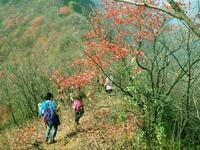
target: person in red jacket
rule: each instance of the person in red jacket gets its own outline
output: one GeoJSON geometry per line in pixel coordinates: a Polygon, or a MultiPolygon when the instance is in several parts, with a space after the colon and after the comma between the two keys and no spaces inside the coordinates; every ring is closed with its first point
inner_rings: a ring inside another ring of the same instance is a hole
{"type": "Polygon", "coordinates": [[[81,95],[78,95],[78,97],[77,95],[73,101],[72,107],[75,114],[75,120],[76,124],[79,124],[79,121],[81,117],[82,117],[84,113],[84,109],[83,98],[81,95]]]}

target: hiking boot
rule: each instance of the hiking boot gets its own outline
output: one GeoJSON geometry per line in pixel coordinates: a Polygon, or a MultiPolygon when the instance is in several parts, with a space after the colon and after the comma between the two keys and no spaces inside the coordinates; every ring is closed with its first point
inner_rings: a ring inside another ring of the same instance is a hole
{"type": "Polygon", "coordinates": [[[45,138],[44,142],[47,143],[48,142],[48,138],[45,138]]]}
{"type": "Polygon", "coordinates": [[[52,140],[48,143],[51,144],[58,142],[55,140],[52,140]]]}

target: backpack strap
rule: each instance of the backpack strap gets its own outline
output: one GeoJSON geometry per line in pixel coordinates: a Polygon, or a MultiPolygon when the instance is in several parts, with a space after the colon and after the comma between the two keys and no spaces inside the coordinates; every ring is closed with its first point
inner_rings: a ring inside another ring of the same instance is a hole
{"type": "Polygon", "coordinates": [[[54,110],[55,110],[52,105],[53,105],[53,102],[51,100],[47,100],[46,108],[47,107],[49,107],[53,109],[54,110]]]}

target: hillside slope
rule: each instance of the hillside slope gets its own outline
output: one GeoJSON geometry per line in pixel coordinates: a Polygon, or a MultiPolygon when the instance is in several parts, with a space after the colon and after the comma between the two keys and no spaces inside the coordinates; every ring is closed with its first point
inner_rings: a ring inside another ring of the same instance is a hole
{"type": "MultiPolygon", "coordinates": [[[[42,81],[41,75],[44,75],[44,72],[59,71],[64,72],[68,71],[68,67],[71,62],[71,60],[81,55],[84,48],[84,35],[89,29],[88,19],[84,16],[75,12],[66,6],[61,6],[57,1],[41,0],[43,1],[33,0],[21,0],[19,1],[14,1],[11,3],[7,3],[3,5],[0,4],[0,79],[0,105],[3,108],[2,113],[12,111],[14,115],[14,122],[20,122],[25,115],[19,110],[24,106],[20,104],[29,103],[36,103],[40,100],[41,94],[48,89],[40,90],[45,86],[49,86],[48,83],[42,81]],[[28,98],[32,102],[27,102],[28,98]],[[16,108],[19,104],[21,108],[16,108]],[[35,85],[27,84],[29,83],[33,83],[35,85]],[[34,94],[31,94],[31,88],[34,94]]],[[[12,119],[11,113],[8,115],[2,115],[9,117],[4,119],[3,123],[13,122],[12,119]]],[[[56,89],[52,86],[47,88],[53,92],[56,89]]],[[[0,122],[0,129],[4,127],[0,122]]],[[[26,118],[30,118],[32,116],[27,115],[26,118]]],[[[35,106],[31,106],[36,110],[35,106]]]]}
{"type": "Polygon", "coordinates": [[[31,0],[28,4],[26,0],[23,0],[16,4],[9,3],[5,5],[0,6],[0,40],[0,55],[1,69],[3,64],[5,65],[14,59],[22,60],[23,58],[34,54],[42,60],[45,60],[40,63],[54,64],[57,65],[65,60],[65,62],[75,55],[75,52],[78,53],[83,49],[83,45],[82,40],[84,34],[88,29],[89,26],[86,18],[65,6],[59,7],[56,6],[55,2],[45,0],[41,1],[37,1],[31,0]]]}
{"type": "MultiPolygon", "coordinates": [[[[5,134],[8,140],[4,143],[11,149],[39,149],[52,150],[50,149],[62,150],[81,149],[79,150],[96,149],[111,149],[122,148],[131,149],[132,145],[129,143],[133,142],[137,127],[138,122],[136,118],[133,120],[128,120],[124,122],[120,122],[119,114],[117,112],[113,112],[112,109],[121,110],[125,104],[116,96],[111,97],[103,94],[99,96],[96,100],[92,99],[85,101],[85,114],[81,119],[79,127],[74,122],[74,118],[73,113],[68,104],[64,105],[59,108],[59,113],[61,120],[61,125],[59,126],[58,133],[56,138],[57,142],[53,144],[44,144],[44,134],[45,128],[43,123],[40,118],[33,121],[18,128],[6,132],[5,134]]],[[[135,142],[135,147],[137,144],[135,142]]]]}

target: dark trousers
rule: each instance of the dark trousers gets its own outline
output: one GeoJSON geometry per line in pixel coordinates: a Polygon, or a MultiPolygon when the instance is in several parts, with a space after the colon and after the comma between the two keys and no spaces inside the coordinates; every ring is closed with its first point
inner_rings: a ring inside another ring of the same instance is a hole
{"type": "Polygon", "coordinates": [[[81,117],[82,117],[84,113],[84,109],[80,109],[79,111],[75,112],[75,121],[78,125],[79,123],[79,121],[81,117]]]}
{"type": "Polygon", "coordinates": [[[53,125],[49,126],[48,124],[47,124],[46,128],[47,126],[46,130],[45,137],[48,142],[48,139],[50,139],[50,143],[52,143],[56,140],[55,139],[57,133],[58,125],[53,125]]]}
{"type": "Polygon", "coordinates": [[[54,143],[55,142],[55,138],[57,133],[58,126],[60,125],[60,121],[59,116],[57,113],[52,119],[51,121],[47,121],[46,123],[46,127],[45,140],[47,143],[48,139],[50,139],[50,143],[54,143]]]}

